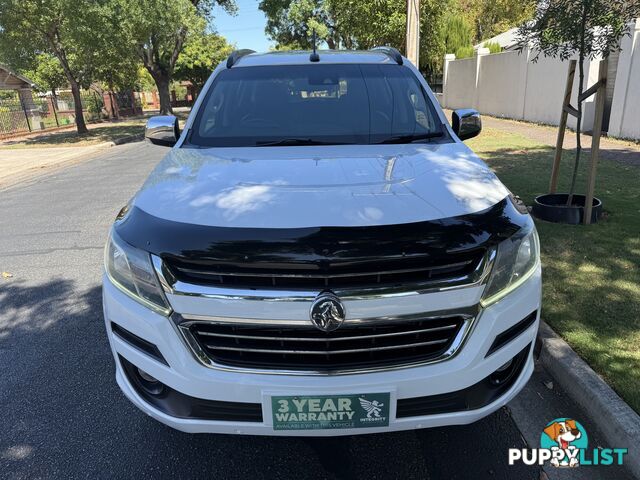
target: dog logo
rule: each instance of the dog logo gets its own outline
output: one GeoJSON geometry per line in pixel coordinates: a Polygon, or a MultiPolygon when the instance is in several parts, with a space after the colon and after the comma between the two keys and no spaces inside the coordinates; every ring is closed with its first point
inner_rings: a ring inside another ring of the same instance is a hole
{"type": "Polygon", "coordinates": [[[330,332],[335,330],[341,326],[345,318],[345,310],[343,305],[339,298],[333,294],[327,292],[319,295],[312,304],[310,312],[310,318],[315,327],[325,332],[330,332]]]}
{"type": "Polygon", "coordinates": [[[580,450],[587,448],[588,442],[587,435],[585,429],[575,420],[567,418],[560,418],[552,421],[544,428],[541,437],[541,447],[551,450],[551,455],[550,464],[556,467],[578,467],[580,464],[580,450]]]}
{"type": "Polygon", "coordinates": [[[385,403],[379,402],[376,400],[370,401],[363,398],[359,398],[360,405],[367,413],[367,418],[381,418],[380,413],[385,403]]]}
{"type": "Polygon", "coordinates": [[[520,461],[526,465],[537,465],[542,466],[548,464],[561,468],[574,468],[580,466],[597,466],[623,465],[625,457],[628,453],[628,448],[613,447],[609,448],[598,447],[589,450],[587,432],[579,422],[570,418],[556,418],[545,426],[540,437],[540,448],[509,448],[508,453],[508,465],[513,465],[520,461]]]}

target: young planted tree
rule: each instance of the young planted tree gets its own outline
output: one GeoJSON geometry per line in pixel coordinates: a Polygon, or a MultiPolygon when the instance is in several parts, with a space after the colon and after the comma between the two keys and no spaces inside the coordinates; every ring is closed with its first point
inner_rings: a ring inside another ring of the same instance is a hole
{"type": "Polygon", "coordinates": [[[189,31],[204,31],[206,23],[211,20],[213,7],[217,4],[230,13],[236,12],[235,0],[148,0],[142,1],[120,0],[112,0],[115,13],[120,23],[120,38],[122,42],[129,45],[136,53],[156,84],[160,101],[160,114],[168,114],[172,112],[170,94],[170,86],[179,57],[183,49],[189,31]]]}
{"type": "Polygon", "coordinates": [[[567,60],[577,54],[579,73],[576,125],[577,147],[567,205],[572,205],[582,148],[581,143],[581,131],[583,124],[583,98],[585,79],[584,64],[586,59],[606,58],[614,51],[619,51],[621,38],[630,33],[630,22],[640,15],[640,2],[636,0],[540,0],[533,19],[520,27],[517,34],[518,49],[532,48],[536,54],[534,61],[541,55],[567,60]]]}
{"type": "Polygon", "coordinates": [[[73,94],[77,130],[79,134],[87,133],[87,129],[84,118],[80,92],[81,86],[89,83],[93,67],[98,56],[102,39],[102,26],[105,22],[105,9],[101,2],[90,0],[0,0],[0,45],[5,56],[18,68],[28,68],[33,65],[34,58],[41,53],[49,54],[58,61],[73,94]]]}

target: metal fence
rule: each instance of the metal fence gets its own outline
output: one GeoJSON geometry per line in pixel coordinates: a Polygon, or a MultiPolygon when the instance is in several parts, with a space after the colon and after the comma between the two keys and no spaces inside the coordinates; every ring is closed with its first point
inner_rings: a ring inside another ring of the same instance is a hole
{"type": "MultiPolygon", "coordinates": [[[[41,96],[34,93],[32,99],[26,100],[16,94],[11,96],[0,98],[0,139],[22,134],[50,129],[75,124],[75,102],[71,92],[62,92],[54,96],[50,94],[41,96]]],[[[102,119],[104,103],[102,97],[94,91],[81,91],[81,98],[85,122],[92,122],[102,119]]]]}

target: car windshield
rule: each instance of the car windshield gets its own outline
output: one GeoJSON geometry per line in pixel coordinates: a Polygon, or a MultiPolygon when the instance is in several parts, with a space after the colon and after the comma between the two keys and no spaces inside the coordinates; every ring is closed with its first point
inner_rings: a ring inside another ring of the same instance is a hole
{"type": "Polygon", "coordinates": [[[349,64],[311,64],[305,65],[238,67],[224,70],[216,77],[197,114],[189,139],[190,145],[227,147],[344,144],[407,143],[414,141],[427,141],[444,135],[444,131],[430,99],[413,73],[406,67],[397,65],[349,64]]]}

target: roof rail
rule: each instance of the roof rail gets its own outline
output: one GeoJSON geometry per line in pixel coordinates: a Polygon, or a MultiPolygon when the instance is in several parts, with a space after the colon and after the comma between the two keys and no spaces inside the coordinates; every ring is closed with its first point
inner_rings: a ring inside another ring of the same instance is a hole
{"type": "Polygon", "coordinates": [[[401,55],[399,51],[395,48],[388,46],[379,46],[371,49],[371,51],[378,51],[385,54],[399,65],[403,65],[403,60],[401,55]]]}
{"type": "Polygon", "coordinates": [[[236,50],[232,52],[229,56],[227,60],[226,67],[230,68],[242,57],[252,53],[255,53],[255,51],[250,49],[239,49],[241,50],[236,50]]]}

